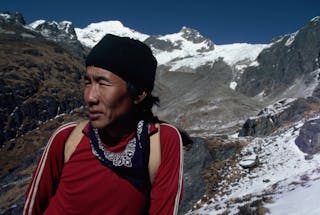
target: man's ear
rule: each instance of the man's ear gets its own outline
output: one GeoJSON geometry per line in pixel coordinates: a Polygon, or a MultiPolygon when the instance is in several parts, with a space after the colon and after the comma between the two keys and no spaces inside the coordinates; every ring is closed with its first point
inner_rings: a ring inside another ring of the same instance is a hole
{"type": "Polygon", "coordinates": [[[134,99],[134,104],[138,104],[144,100],[146,98],[147,94],[144,90],[143,92],[134,99]]]}

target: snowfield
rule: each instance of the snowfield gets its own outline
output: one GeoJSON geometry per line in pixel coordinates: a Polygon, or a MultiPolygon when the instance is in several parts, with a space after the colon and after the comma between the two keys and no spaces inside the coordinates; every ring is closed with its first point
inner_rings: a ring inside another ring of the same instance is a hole
{"type": "MultiPolygon", "coordinates": [[[[210,215],[219,214],[225,212],[229,214],[235,214],[239,213],[238,207],[264,197],[270,197],[272,203],[267,203],[263,206],[268,209],[271,214],[277,214],[281,215],[290,214],[300,214],[307,215],[320,214],[319,200],[318,196],[320,192],[320,155],[308,156],[299,150],[294,141],[298,135],[303,122],[299,122],[287,128],[277,131],[275,135],[267,138],[255,138],[242,150],[239,163],[249,155],[257,155],[259,162],[258,166],[251,170],[245,169],[238,165],[236,168],[229,171],[230,174],[240,171],[246,175],[234,184],[229,184],[227,190],[222,191],[227,194],[220,196],[216,196],[203,204],[201,208],[197,210],[188,212],[188,214],[206,214],[210,215]],[[235,199],[241,199],[244,201],[235,201],[235,199]]],[[[230,138],[237,138],[235,134],[230,138]]],[[[221,182],[221,186],[227,182],[221,182]]]]}

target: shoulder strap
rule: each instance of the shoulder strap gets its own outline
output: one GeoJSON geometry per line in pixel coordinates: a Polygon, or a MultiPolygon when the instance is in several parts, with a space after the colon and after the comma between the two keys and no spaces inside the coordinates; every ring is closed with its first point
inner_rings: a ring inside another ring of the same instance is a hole
{"type": "Polygon", "coordinates": [[[78,124],[73,130],[69,136],[65,144],[64,153],[64,163],[66,163],[69,159],[76,148],[77,146],[80,142],[83,136],[83,132],[82,131],[88,122],[89,121],[85,120],[78,123],[78,124]]]}
{"type": "MultiPolygon", "coordinates": [[[[150,179],[152,185],[156,173],[160,164],[161,160],[161,155],[160,134],[160,123],[159,125],[158,123],[154,125],[158,128],[158,132],[157,132],[151,136],[150,137],[150,147],[149,162],[148,166],[150,179]]],[[[69,136],[65,144],[64,153],[64,162],[66,163],[70,158],[72,154],[81,140],[83,136],[82,130],[88,122],[89,121],[82,121],[78,123],[78,124],[73,130],[69,136]]]]}
{"type": "Polygon", "coordinates": [[[153,183],[155,175],[157,171],[161,161],[161,153],[160,134],[160,125],[161,124],[157,123],[154,125],[158,128],[158,132],[157,132],[151,136],[150,137],[150,148],[149,163],[148,167],[151,184],[153,183]]]}

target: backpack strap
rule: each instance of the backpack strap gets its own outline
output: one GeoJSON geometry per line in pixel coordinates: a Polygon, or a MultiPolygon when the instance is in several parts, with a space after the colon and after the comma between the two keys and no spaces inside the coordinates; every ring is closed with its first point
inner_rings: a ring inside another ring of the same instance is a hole
{"type": "Polygon", "coordinates": [[[66,163],[70,158],[72,154],[81,140],[83,136],[84,135],[82,131],[87,124],[89,120],[85,120],[78,123],[69,136],[65,144],[64,151],[64,163],[66,163]]]}
{"type": "MultiPolygon", "coordinates": [[[[157,123],[155,125],[158,130],[158,132],[157,132],[151,136],[150,137],[150,147],[149,162],[148,167],[150,179],[151,184],[152,184],[157,171],[161,161],[161,155],[160,134],[160,125],[161,124],[157,123]]],[[[64,163],[66,163],[70,158],[72,154],[75,150],[77,146],[80,142],[83,136],[84,135],[82,131],[87,124],[89,120],[85,120],[78,123],[69,136],[65,144],[64,153],[64,163]]]]}
{"type": "Polygon", "coordinates": [[[161,153],[160,134],[160,125],[161,124],[157,123],[154,125],[158,128],[158,132],[157,132],[151,136],[150,137],[150,145],[149,164],[148,166],[150,179],[151,184],[153,183],[156,173],[161,162],[161,153]]]}

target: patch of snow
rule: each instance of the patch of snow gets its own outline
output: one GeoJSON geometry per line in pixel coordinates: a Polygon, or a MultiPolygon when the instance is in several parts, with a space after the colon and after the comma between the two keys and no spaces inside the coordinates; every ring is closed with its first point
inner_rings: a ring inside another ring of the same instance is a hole
{"type": "Polygon", "coordinates": [[[249,66],[245,65],[241,64],[243,65],[236,65],[235,68],[236,70],[241,71],[248,67],[249,66]]]}
{"type": "Polygon", "coordinates": [[[35,29],[40,25],[45,23],[47,21],[43,20],[38,20],[36,21],[35,21],[29,24],[29,26],[33,28],[34,29],[35,29]]]}
{"type": "MultiPolygon", "coordinates": [[[[251,117],[249,118],[251,119],[260,118],[258,117],[267,116],[272,116],[279,113],[283,112],[286,109],[290,107],[292,102],[296,100],[296,98],[288,98],[277,101],[273,104],[268,106],[263,109],[261,114],[257,116],[251,117]]],[[[260,92],[259,96],[261,94],[260,92]]]]}
{"type": "Polygon", "coordinates": [[[1,13],[0,12],[0,16],[6,19],[10,19],[11,16],[9,14],[1,13]]]}
{"type": "Polygon", "coordinates": [[[288,187],[286,192],[278,193],[274,198],[274,202],[269,204],[264,205],[269,209],[271,214],[276,215],[288,214],[293,215],[298,215],[302,214],[307,215],[320,214],[319,199],[318,195],[320,191],[320,182],[319,178],[315,179],[316,180],[308,179],[311,176],[305,176],[307,180],[311,180],[306,182],[301,182],[302,184],[298,186],[292,188],[288,187]]]}
{"type": "Polygon", "coordinates": [[[312,17],[311,22],[319,22],[320,20],[320,16],[317,16],[313,18],[312,17]]]}
{"type": "MultiPolygon", "coordinates": [[[[305,159],[306,154],[300,151],[296,145],[295,140],[299,134],[299,130],[303,124],[303,120],[286,129],[281,129],[277,135],[264,138],[253,138],[248,145],[243,148],[243,153],[253,150],[259,159],[259,165],[249,171],[241,170],[241,167],[236,167],[230,172],[241,172],[245,175],[238,181],[228,185],[224,191],[225,195],[218,195],[211,199],[199,209],[186,213],[189,214],[199,214],[213,215],[222,213],[228,211],[228,214],[239,214],[238,207],[246,203],[246,201],[235,201],[235,199],[244,199],[250,195],[252,201],[264,195],[273,198],[274,203],[266,205],[271,210],[271,214],[318,214],[320,210],[316,203],[319,203],[317,196],[320,191],[320,154],[314,155],[312,159],[305,159]],[[300,205],[294,208],[293,205],[300,205]]],[[[223,181],[220,187],[227,182],[223,181]]],[[[238,138],[235,134],[233,138],[238,138]]]]}
{"type": "Polygon", "coordinates": [[[260,92],[257,96],[258,97],[263,98],[265,94],[265,92],[264,91],[260,92]]]}
{"type": "Polygon", "coordinates": [[[26,33],[22,33],[21,36],[24,38],[35,38],[35,36],[31,34],[26,33]]]}
{"type": "Polygon", "coordinates": [[[198,111],[202,112],[206,112],[217,109],[219,107],[215,105],[209,105],[201,107],[198,111]]]}
{"type": "Polygon", "coordinates": [[[298,32],[294,32],[296,33],[291,34],[289,38],[287,40],[285,44],[287,46],[291,46],[292,42],[293,43],[298,32]]]}
{"type": "Polygon", "coordinates": [[[259,65],[258,61],[254,61],[248,66],[253,67],[258,67],[259,65]]]}
{"type": "Polygon", "coordinates": [[[270,46],[265,44],[257,44],[237,43],[234,44],[222,45],[216,45],[214,50],[206,52],[201,53],[197,53],[193,50],[191,50],[192,46],[187,44],[185,45],[183,49],[176,50],[172,52],[164,52],[156,56],[156,57],[160,64],[168,64],[173,68],[169,69],[172,71],[180,69],[179,68],[187,66],[194,69],[207,63],[216,61],[222,58],[227,64],[231,66],[235,64],[240,61],[248,59],[254,61],[261,51],[270,46]],[[180,60],[172,60],[177,58],[183,58],[180,60]]]}
{"type": "Polygon", "coordinates": [[[237,82],[233,81],[232,81],[229,86],[231,89],[235,90],[237,86],[237,82]]]}

